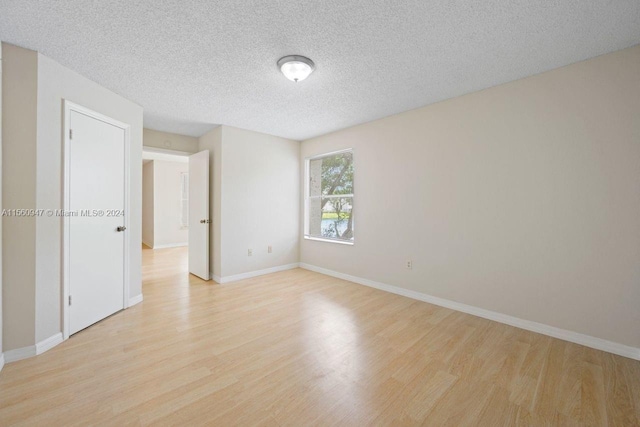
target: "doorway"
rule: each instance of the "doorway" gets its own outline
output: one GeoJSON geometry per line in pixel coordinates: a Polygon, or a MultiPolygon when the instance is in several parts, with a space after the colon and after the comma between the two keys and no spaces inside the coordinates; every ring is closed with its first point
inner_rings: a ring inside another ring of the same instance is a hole
{"type": "Polygon", "coordinates": [[[181,275],[191,273],[205,280],[209,280],[209,228],[211,222],[209,216],[209,151],[194,153],[143,146],[142,215],[143,273],[147,264],[157,264],[156,256],[163,260],[162,263],[172,263],[167,270],[181,275]]]}

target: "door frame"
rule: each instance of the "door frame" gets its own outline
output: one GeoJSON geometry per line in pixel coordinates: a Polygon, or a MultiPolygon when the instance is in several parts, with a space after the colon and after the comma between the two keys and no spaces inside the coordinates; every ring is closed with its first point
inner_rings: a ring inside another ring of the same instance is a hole
{"type": "MultiPolygon", "coordinates": [[[[73,111],[117,127],[124,130],[124,225],[126,229],[124,236],[124,268],[123,272],[124,278],[123,309],[128,308],[130,287],[129,278],[130,258],[129,254],[130,248],[130,202],[129,198],[130,188],[130,161],[129,157],[130,143],[130,125],[119,121],[63,98],[63,101],[63,206],[64,212],[70,212],[70,201],[69,197],[70,191],[70,116],[73,111]]],[[[69,309],[70,280],[69,282],[70,260],[69,235],[70,231],[70,217],[63,214],[62,229],[62,265],[63,287],[61,304],[63,316],[63,340],[69,339],[70,334],[69,309]]]]}

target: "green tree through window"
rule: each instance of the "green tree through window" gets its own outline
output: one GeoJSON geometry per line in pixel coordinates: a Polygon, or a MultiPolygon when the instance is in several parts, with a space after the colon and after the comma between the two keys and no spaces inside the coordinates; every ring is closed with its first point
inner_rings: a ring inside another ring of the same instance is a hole
{"type": "Polygon", "coordinates": [[[307,200],[307,225],[306,236],[311,237],[349,241],[353,241],[354,232],[353,213],[353,195],[354,191],[353,182],[354,175],[353,154],[351,150],[333,154],[317,157],[309,160],[307,164],[308,179],[307,200]]]}

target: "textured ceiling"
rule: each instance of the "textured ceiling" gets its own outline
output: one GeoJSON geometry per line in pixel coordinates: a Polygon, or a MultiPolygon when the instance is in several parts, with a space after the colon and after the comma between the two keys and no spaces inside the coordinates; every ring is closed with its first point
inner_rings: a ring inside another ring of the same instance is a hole
{"type": "Polygon", "coordinates": [[[64,1],[0,0],[0,40],[36,50],[145,107],[145,127],[198,137],[219,123],[301,140],[513,80],[640,43],[640,1],[636,0],[310,0],[197,1],[175,0],[76,0],[64,1]],[[275,61],[287,54],[301,54],[313,58],[318,69],[305,81],[295,85],[280,74],[275,61]]]}

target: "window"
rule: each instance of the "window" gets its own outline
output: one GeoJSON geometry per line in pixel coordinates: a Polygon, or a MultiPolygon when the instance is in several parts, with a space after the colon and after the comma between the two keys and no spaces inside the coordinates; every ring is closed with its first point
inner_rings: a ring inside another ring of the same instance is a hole
{"type": "Polygon", "coordinates": [[[353,151],[350,149],[307,159],[306,165],[305,212],[305,238],[352,244],[354,240],[353,202],[354,195],[353,182],[354,176],[353,151]]]}
{"type": "Polygon", "coordinates": [[[189,224],[189,176],[188,172],[183,172],[180,174],[181,184],[181,201],[181,215],[180,219],[182,228],[188,228],[189,224]]]}

